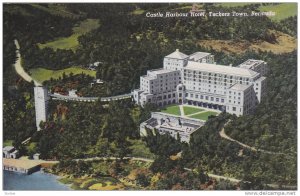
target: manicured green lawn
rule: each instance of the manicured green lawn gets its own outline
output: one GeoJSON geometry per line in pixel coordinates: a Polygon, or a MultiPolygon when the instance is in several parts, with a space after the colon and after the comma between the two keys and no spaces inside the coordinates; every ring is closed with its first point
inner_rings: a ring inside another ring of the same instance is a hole
{"type": "Polygon", "coordinates": [[[180,109],[178,105],[172,105],[168,106],[165,108],[161,110],[161,112],[175,115],[180,116],[181,114],[180,109]]]}
{"type": "Polygon", "coordinates": [[[296,16],[297,14],[297,3],[281,3],[276,5],[260,6],[259,9],[261,11],[271,11],[275,12],[275,16],[271,16],[269,17],[271,20],[278,21],[285,19],[291,16],[296,16]]]}
{"type": "Polygon", "coordinates": [[[208,120],[208,117],[212,115],[214,116],[218,114],[215,112],[208,111],[206,112],[190,116],[192,118],[203,120],[208,120]]]}
{"type": "Polygon", "coordinates": [[[204,111],[204,109],[191,107],[187,106],[183,106],[185,116],[186,115],[188,115],[199,112],[204,111]]]}
{"type": "Polygon", "coordinates": [[[58,78],[63,76],[63,72],[64,73],[68,76],[71,72],[72,73],[75,75],[77,75],[83,73],[89,75],[93,77],[96,77],[96,71],[89,70],[83,69],[79,67],[71,67],[69,68],[68,68],[60,70],[50,70],[42,68],[36,68],[29,70],[30,74],[34,80],[38,80],[37,81],[42,83],[43,81],[50,80],[51,76],[54,79],[58,79],[58,78]]]}
{"type": "Polygon", "coordinates": [[[38,44],[39,48],[42,49],[48,47],[54,49],[54,50],[59,49],[69,49],[76,50],[79,44],[78,39],[78,37],[92,30],[96,29],[100,26],[99,21],[100,20],[94,19],[87,19],[83,21],[78,25],[73,27],[73,33],[71,36],[67,37],[62,37],[57,39],[53,41],[48,42],[44,44],[38,44]]]}

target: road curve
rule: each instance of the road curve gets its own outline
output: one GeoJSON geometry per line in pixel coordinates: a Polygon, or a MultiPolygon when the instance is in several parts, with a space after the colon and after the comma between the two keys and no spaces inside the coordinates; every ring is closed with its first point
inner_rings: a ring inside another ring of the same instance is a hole
{"type": "Polygon", "coordinates": [[[219,133],[220,136],[225,139],[236,143],[243,147],[251,150],[252,151],[256,152],[260,152],[268,154],[279,155],[286,155],[286,153],[274,152],[261,149],[258,149],[256,148],[243,143],[228,136],[225,132],[225,127],[230,121],[230,120],[226,123],[225,124],[222,129],[219,133]]]}
{"type": "Polygon", "coordinates": [[[34,81],[35,86],[41,86],[41,84],[34,80],[33,79],[28,73],[27,74],[21,64],[21,55],[19,49],[20,51],[20,46],[17,40],[15,38],[14,42],[16,47],[16,53],[17,59],[14,65],[15,69],[18,74],[19,75],[26,81],[30,82],[34,81]]]}

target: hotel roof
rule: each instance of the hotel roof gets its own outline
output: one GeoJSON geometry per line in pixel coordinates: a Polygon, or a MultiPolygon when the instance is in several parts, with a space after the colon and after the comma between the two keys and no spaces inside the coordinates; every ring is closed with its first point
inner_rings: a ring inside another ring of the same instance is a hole
{"type": "Polygon", "coordinates": [[[13,146],[5,146],[3,149],[3,151],[11,151],[15,149],[13,146]]]}
{"type": "Polygon", "coordinates": [[[215,73],[226,74],[239,76],[246,77],[251,77],[251,78],[256,76],[260,74],[252,70],[248,69],[241,68],[237,67],[233,67],[229,66],[212,64],[195,62],[191,61],[188,61],[188,63],[185,69],[196,70],[205,71],[215,73]]]}
{"type": "Polygon", "coordinates": [[[249,59],[248,60],[244,62],[239,65],[238,66],[238,67],[243,68],[252,69],[257,66],[265,62],[261,60],[249,59]]]}
{"type": "Polygon", "coordinates": [[[233,85],[228,89],[234,90],[243,91],[244,91],[253,85],[245,85],[239,84],[235,84],[233,85]]]}
{"type": "Polygon", "coordinates": [[[189,59],[199,60],[200,59],[209,55],[210,55],[210,53],[202,52],[196,52],[192,54],[189,56],[189,59]]]}
{"type": "Polygon", "coordinates": [[[176,49],[176,51],[166,56],[168,58],[181,59],[185,59],[189,57],[189,56],[179,51],[179,49],[176,49]]]}

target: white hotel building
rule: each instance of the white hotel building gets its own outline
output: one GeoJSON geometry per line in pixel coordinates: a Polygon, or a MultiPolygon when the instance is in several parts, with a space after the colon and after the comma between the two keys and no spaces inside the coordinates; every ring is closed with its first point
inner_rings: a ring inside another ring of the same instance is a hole
{"type": "Polygon", "coordinates": [[[238,116],[251,113],[259,102],[260,102],[266,91],[266,74],[268,70],[266,62],[259,60],[250,59],[239,65],[237,67],[218,65],[214,62],[214,56],[209,53],[199,52],[189,55],[185,54],[177,50],[164,58],[164,64],[162,69],[152,70],[148,71],[146,75],[140,77],[140,88],[133,91],[134,100],[138,104],[143,105],[147,103],[153,103],[159,106],[163,106],[174,103],[181,103],[222,110],[238,116]]]}

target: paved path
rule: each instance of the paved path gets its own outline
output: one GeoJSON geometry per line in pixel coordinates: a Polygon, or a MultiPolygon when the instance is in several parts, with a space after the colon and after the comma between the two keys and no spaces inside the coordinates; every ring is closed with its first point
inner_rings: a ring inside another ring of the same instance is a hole
{"type": "MultiPolygon", "coordinates": [[[[114,157],[92,157],[90,158],[74,159],[72,160],[76,161],[83,160],[81,161],[86,161],[101,160],[116,160],[120,158],[114,157]]],[[[150,159],[138,157],[125,157],[122,159],[129,159],[137,161],[152,162],[154,162],[154,159],[150,159]]]]}
{"type": "Polygon", "coordinates": [[[17,59],[14,65],[16,72],[26,81],[30,82],[34,81],[35,86],[41,86],[41,84],[34,80],[32,78],[28,73],[27,74],[21,64],[21,55],[19,50],[20,48],[20,46],[17,40],[14,40],[14,42],[16,46],[16,53],[17,59]]]}
{"type": "Polygon", "coordinates": [[[268,154],[281,155],[286,155],[286,153],[274,152],[261,149],[258,149],[256,148],[243,143],[228,136],[225,132],[225,126],[232,120],[230,120],[226,123],[225,124],[222,129],[219,133],[221,137],[225,139],[236,143],[243,147],[251,150],[252,151],[256,152],[260,152],[268,154]]]}
{"type": "Polygon", "coordinates": [[[184,117],[185,114],[184,113],[183,105],[181,105],[183,104],[179,105],[180,113],[181,113],[181,117],[184,117]]]}
{"type": "MultiPolygon", "coordinates": [[[[227,180],[231,182],[236,183],[241,182],[242,180],[230,177],[223,176],[210,173],[207,173],[208,176],[215,179],[220,180],[227,180]]],[[[85,161],[100,160],[108,160],[108,159],[112,160],[116,160],[118,158],[114,157],[92,157],[94,158],[78,159],[73,159],[77,161],[81,160],[85,161]]],[[[151,163],[155,161],[152,159],[137,157],[124,157],[124,159],[129,159],[138,161],[151,162],[151,163]]],[[[297,186],[289,185],[282,185],[280,186],[286,188],[291,189],[297,189],[297,186]]],[[[277,184],[266,184],[269,186],[275,188],[279,188],[281,187],[277,184]]],[[[184,170],[189,171],[193,171],[192,169],[188,168],[184,168],[184,170]]]]}
{"type": "Polygon", "coordinates": [[[202,113],[206,113],[208,111],[203,110],[205,111],[202,111],[194,113],[187,115],[185,116],[190,117],[192,116],[195,115],[202,113]]]}

